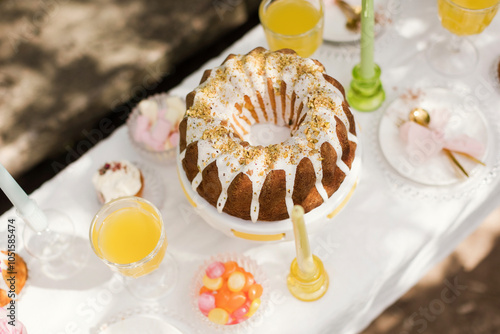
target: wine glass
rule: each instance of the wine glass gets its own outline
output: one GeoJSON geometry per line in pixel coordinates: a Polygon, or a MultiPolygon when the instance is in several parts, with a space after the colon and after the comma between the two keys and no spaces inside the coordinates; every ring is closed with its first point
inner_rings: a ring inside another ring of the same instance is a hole
{"type": "Polygon", "coordinates": [[[438,0],[438,11],[442,26],[453,34],[449,37],[435,43],[428,49],[426,53],[428,61],[435,70],[444,74],[451,75],[462,75],[472,72],[475,68],[479,58],[477,49],[474,44],[463,37],[466,35],[472,35],[481,33],[492,21],[498,10],[500,0],[438,0]]]}
{"type": "Polygon", "coordinates": [[[323,0],[263,0],[260,5],[259,12],[260,21],[264,29],[270,49],[274,51],[285,48],[293,49],[300,57],[310,57],[319,47],[323,41],[323,29],[324,17],[323,0]]]}
{"type": "Polygon", "coordinates": [[[162,217],[158,209],[150,202],[140,197],[130,196],[116,199],[105,204],[94,217],[90,227],[90,240],[92,248],[98,257],[113,270],[121,274],[125,279],[126,286],[131,293],[138,298],[148,300],[160,298],[170,292],[175,283],[177,275],[177,266],[173,258],[168,254],[166,255],[167,240],[162,217]]]}

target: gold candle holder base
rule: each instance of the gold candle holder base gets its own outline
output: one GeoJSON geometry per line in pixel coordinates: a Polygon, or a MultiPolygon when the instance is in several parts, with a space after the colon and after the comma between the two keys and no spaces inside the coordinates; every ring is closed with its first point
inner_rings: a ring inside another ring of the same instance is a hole
{"type": "Polygon", "coordinates": [[[315,269],[311,274],[304,273],[300,270],[296,257],[292,262],[290,268],[290,273],[287,279],[287,285],[290,292],[294,297],[300,300],[309,302],[318,300],[325,294],[329,286],[329,278],[321,260],[317,256],[313,255],[313,261],[315,269]]]}

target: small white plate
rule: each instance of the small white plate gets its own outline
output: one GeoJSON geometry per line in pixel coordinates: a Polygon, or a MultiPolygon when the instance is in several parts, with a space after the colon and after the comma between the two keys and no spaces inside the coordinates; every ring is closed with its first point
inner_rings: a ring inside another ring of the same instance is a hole
{"type": "Polygon", "coordinates": [[[391,191],[405,197],[424,200],[447,200],[470,197],[483,186],[488,185],[496,178],[500,171],[500,120],[493,105],[484,104],[479,101],[471,101],[470,89],[466,86],[459,84],[444,84],[440,87],[421,81],[410,88],[400,91],[405,92],[394,100],[388,103],[386,108],[370,129],[372,151],[389,184],[391,191]],[[476,164],[468,159],[459,155],[455,155],[470,176],[465,178],[444,154],[431,155],[424,163],[411,163],[405,145],[400,138],[398,125],[407,120],[409,112],[416,107],[422,107],[430,113],[431,121],[439,121],[438,117],[444,110],[451,111],[447,121],[442,127],[446,138],[452,137],[456,134],[465,134],[482,143],[485,149],[483,156],[478,157],[485,165],[476,164]]]}
{"type": "MultiPolygon", "coordinates": [[[[483,156],[477,158],[484,161],[487,155],[490,138],[488,138],[488,129],[484,117],[474,109],[465,108],[462,98],[452,91],[444,88],[432,88],[418,93],[414,96],[402,96],[392,102],[388,107],[380,123],[379,132],[379,139],[382,151],[389,164],[402,175],[411,180],[425,185],[436,186],[447,186],[469,180],[465,176],[459,173],[444,153],[438,153],[429,158],[422,156],[432,149],[423,143],[421,156],[409,156],[405,148],[405,143],[399,138],[399,126],[401,122],[407,121],[409,112],[414,108],[419,107],[427,110],[431,118],[431,125],[433,119],[437,120],[447,114],[449,118],[443,130],[446,139],[460,134],[464,134],[480,142],[485,149],[483,156]]],[[[455,156],[470,175],[469,179],[475,177],[484,167],[465,158],[455,156]]]]}
{"type": "Polygon", "coordinates": [[[187,326],[187,322],[182,320],[178,315],[164,308],[158,307],[143,307],[126,311],[118,314],[91,330],[91,334],[155,334],[159,333],[164,334],[182,334],[191,333],[192,329],[187,326]]]}

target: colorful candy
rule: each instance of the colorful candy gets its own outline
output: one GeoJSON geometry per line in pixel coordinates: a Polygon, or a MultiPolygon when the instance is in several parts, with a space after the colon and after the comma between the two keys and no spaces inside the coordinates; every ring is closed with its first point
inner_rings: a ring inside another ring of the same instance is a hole
{"type": "Polygon", "coordinates": [[[262,295],[263,289],[261,285],[259,284],[254,284],[249,288],[248,293],[248,298],[253,301],[254,300],[258,298],[262,295]]]}
{"type": "Polygon", "coordinates": [[[224,288],[219,289],[215,295],[215,297],[216,307],[225,308],[226,308],[227,305],[231,297],[231,293],[227,287],[226,288],[222,287],[224,288]]]}
{"type": "Polygon", "coordinates": [[[220,277],[224,274],[225,270],[225,268],[224,263],[216,261],[218,262],[214,262],[209,265],[206,270],[206,275],[210,278],[212,279],[220,277]]]}
{"type": "Polygon", "coordinates": [[[247,272],[234,261],[229,261],[224,263],[217,261],[210,264],[205,270],[205,274],[202,279],[203,285],[200,289],[198,300],[198,307],[203,314],[212,322],[218,324],[231,325],[240,323],[246,320],[255,314],[261,303],[260,298],[263,292],[262,286],[256,282],[252,273],[247,272]]]}
{"type": "Polygon", "coordinates": [[[235,292],[241,291],[243,288],[246,282],[246,275],[239,271],[235,271],[229,276],[227,284],[230,291],[235,292]]]}
{"type": "Polygon", "coordinates": [[[226,304],[226,308],[229,312],[233,312],[237,309],[244,305],[247,300],[247,296],[242,292],[233,292],[230,296],[230,297],[226,304]]]}
{"type": "Polygon", "coordinates": [[[213,309],[215,308],[215,296],[209,293],[203,293],[199,296],[198,301],[198,306],[201,312],[206,315],[213,309]]]}
{"type": "Polygon", "coordinates": [[[199,295],[200,295],[204,293],[212,293],[212,290],[211,290],[204,286],[202,286],[199,291],[199,295]]]}
{"type": "Polygon", "coordinates": [[[208,317],[210,321],[215,322],[213,323],[224,325],[228,323],[229,318],[229,314],[226,310],[219,308],[214,308],[208,313],[208,317]]]}
{"type": "Polygon", "coordinates": [[[256,298],[258,299],[254,299],[251,304],[248,313],[245,315],[248,317],[250,317],[255,314],[255,313],[260,306],[261,302],[260,298],[256,298]]]}
{"type": "Polygon", "coordinates": [[[233,261],[229,261],[225,263],[224,262],[225,270],[225,271],[223,275],[223,278],[226,279],[228,278],[230,274],[231,274],[239,267],[237,263],[233,261]]]}
{"type": "Polygon", "coordinates": [[[213,279],[209,278],[206,274],[203,278],[203,285],[209,289],[212,290],[217,290],[221,288],[223,283],[223,281],[222,277],[220,277],[213,279]]]}
{"type": "Polygon", "coordinates": [[[241,289],[245,292],[248,292],[250,287],[255,283],[255,281],[252,273],[245,272],[245,279],[246,279],[244,287],[241,289]]]}
{"type": "Polygon", "coordinates": [[[181,98],[165,94],[160,94],[151,97],[140,102],[133,112],[134,115],[137,114],[136,122],[131,127],[131,133],[136,142],[140,143],[148,149],[160,152],[177,146],[179,139],[178,125],[182,118],[185,111],[184,103],[181,98]]]}
{"type": "Polygon", "coordinates": [[[243,306],[234,311],[232,315],[237,319],[245,318],[246,320],[247,316],[246,315],[249,311],[249,305],[243,305],[243,306]]]}

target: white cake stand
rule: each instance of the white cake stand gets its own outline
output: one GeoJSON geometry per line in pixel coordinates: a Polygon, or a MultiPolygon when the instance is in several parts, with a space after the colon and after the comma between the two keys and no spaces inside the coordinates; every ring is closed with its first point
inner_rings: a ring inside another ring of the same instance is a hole
{"type": "MultiPolygon", "coordinates": [[[[219,213],[216,208],[211,205],[195,191],[193,189],[183,170],[180,159],[178,157],[177,162],[177,170],[181,185],[185,195],[195,210],[209,225],[230,237],[262,242],[274,242],[294,239],[292,223],[290,219],[269,222],[267,221],[257,221],[256,223],[235,217],[223,212],[219,213]]],[[[337,215],[347,203],[351,197],[357,185],[361,168],[361,158],[362,154],[360,142],[358,142],[356,155],[351,167],[351,172],[346,177],[339,188],[325,203],[305,214],[305,219],[308,231],[312,234],[323,225],[337,215]]],[[[176,154],[179,157],[179,147],[176,154]]]]}

